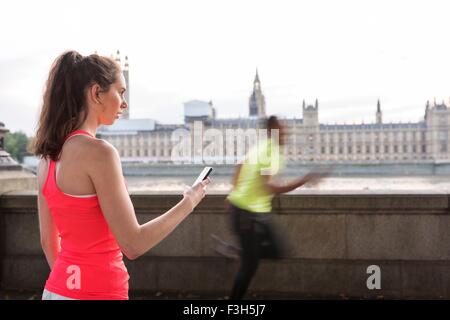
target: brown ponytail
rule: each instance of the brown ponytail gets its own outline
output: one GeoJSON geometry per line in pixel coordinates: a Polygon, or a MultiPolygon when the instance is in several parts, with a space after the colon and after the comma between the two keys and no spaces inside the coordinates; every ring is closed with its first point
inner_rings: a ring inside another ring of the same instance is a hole
{"type": "Polygon", "coordinates": [[[95,84],[99,85],[103,91],[108,91],[110,87],[116,80],[120,67],[111,59],[106,57],[102,57],[95,54],[84,57],[76,51],[68,51],[59,56],[53,64],[51,68],[44,92],[42,109],[40,114],[36,136],[33,147],[33,151],[36,156],[44,157],[48,157],[54,161],[58,160],[60,152],[66,136],[80,127],[87,117],[88,111],[85,99],[86,93],[86,89],[95,84]]]}

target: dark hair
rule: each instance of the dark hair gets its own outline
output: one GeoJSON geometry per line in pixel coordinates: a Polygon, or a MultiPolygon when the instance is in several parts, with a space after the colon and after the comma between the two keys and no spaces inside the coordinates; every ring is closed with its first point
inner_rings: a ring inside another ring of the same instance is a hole
{"type": "Polygon", "coordinates": [[[269,129],[278,128],[279,126],[279,121],[277,117],[273,115],[266,120],[266,128],[269,129]]]}
{"type": "Polygon", "coordinates": [[[36,136],[33,147],[33,151],[36,156],[47,157],[57,162],[66,136],[75,130],[79,128],[86,119],[88,112],[86,101],[86,89],[95,84],[99,85],[102,91],[108,91],[110,87],[117,79],[118,72],[120,72],[120,67],[115,61],[110,58],[100,56],[96,54],[84,56],[75,51],[68,51],[59,56],[52,65],[46,85],[43,97],[42,109],[40,114],[36,136]]]}

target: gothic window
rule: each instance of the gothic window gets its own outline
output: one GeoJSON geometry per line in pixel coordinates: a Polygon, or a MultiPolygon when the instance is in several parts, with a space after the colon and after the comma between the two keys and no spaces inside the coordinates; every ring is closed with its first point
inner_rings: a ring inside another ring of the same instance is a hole
{"type": "Polygon", "coordinates": [[[426,153],[426,145],[422,145],[422,153],[426,153]]]}
{"type": "Polygon", "coordinates": [[[396,145],[394,145],[394,153],[398,153],[398,146],[396,145]]]}
{"type": "Polygon", "coordinates": [[[389,147],[390,146],[386,145],[385,144],[384,153],[389,153],[389,147]]]}
{"type": "Polygon", "coordinates": [[[403,145],[403,153],[407,153],[407,146],[405,145],[403,145]]]}

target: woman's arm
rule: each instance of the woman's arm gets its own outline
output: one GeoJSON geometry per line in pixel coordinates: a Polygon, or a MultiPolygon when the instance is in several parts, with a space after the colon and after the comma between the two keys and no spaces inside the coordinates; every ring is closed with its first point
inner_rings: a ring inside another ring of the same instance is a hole
{"type": "Polygon", "coordinates": [[[59,233],[52,217],[45,198],[42,193],[48,170],[48,162],[43,158],[39,163],[37,171],[38,187],[38,210],[40,234],[41,245],[51,270],[60,248],[60,240],[59,233]]]}
{"type": "Polygon", "coordinates": [[[183,199],[172,208],[160,216],[142,225],[138,223],[133,206],[125,186],[119,157],[115,148],[102,140],[97,140],[91,151],[87,153],[89,158],[89,166],[88,173],[91,178],[97,193],[102,211],[109,226],[124,254],[130,259],[135,259],[142,255],[157,244],[173,231],[179,223],[185,219],[193,210],[205,195],[205,188],[209,181],[208,179],[185,191],[183,199]]]}

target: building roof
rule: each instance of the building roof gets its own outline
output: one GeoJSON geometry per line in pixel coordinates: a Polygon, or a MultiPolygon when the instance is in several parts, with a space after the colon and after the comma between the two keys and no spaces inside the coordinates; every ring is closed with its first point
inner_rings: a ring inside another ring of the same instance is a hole
{"type": "Polygon", "coordinates": [[[189,128],[187,125],[183,124],[164,124],[156,123],[154,131],[159,131],[157,132],[164,131],[173,131],[177,129],[185,129],[189,130],[189,128]]]}
{"type": "Polygon", "coordinates": [[[437,110],[447,110],[447,106],[444,104],[439,104],[438,106],[437,104],[434,108],[437,110]]]}
{"type": "Polygon", "coordinates": [[[393,123],[371,124],[352,124],[354,125],[346,124],[336,124],[332,125],[324,124],[320,124],[320,129],[323,130],[365,130],[388,129],[410,129],[414,128],[415,129],[426,128],[426,124],[423,122],[416,123],[393,123]]]}
{"type": "Polygon", "coordinates": [[[227,118],[213,119],[209,122],[212,126],[217,125],[249,125],[253,126],[258,125],[261,121],[262,119],[254,117],[251,117],[247,118],[227,118]]]}

